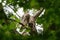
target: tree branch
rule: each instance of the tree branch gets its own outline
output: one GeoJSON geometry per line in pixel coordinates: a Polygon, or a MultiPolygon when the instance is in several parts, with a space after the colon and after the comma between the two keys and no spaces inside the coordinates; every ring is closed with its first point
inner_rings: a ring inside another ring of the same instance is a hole
{"type": "Polygon", "coordinates": [[[23,24],[13,19],[8,19],[8,20],[16,22],[22,25],[23,27],[24,25],[23,24]]]}
{"type": "Polygon", "coordinates": [[[34,18],[36,18],[41,14],[44,9],[45,8],[40,8],[40,10],[35,13],[34,18]]]}

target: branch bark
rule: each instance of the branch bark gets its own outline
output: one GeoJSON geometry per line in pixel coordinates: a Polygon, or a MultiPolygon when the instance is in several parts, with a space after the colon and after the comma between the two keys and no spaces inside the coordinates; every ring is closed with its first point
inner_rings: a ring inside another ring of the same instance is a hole
{"type": "Polygon", "coordinates": [[[40,8],[40,10],[35,13],[34,18],[36,18],[43,12],[44,8],[40,8]]]}

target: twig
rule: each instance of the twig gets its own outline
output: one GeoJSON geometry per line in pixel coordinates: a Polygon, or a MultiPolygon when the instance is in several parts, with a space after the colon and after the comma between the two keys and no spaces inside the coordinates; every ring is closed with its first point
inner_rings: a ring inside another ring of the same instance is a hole
{"type": "Polygon", "coordinates": [[[35,13],[34,18],[36,18],[41,14],[44,9],[45,8],[40,8],[40,10],[35,13]]]}

